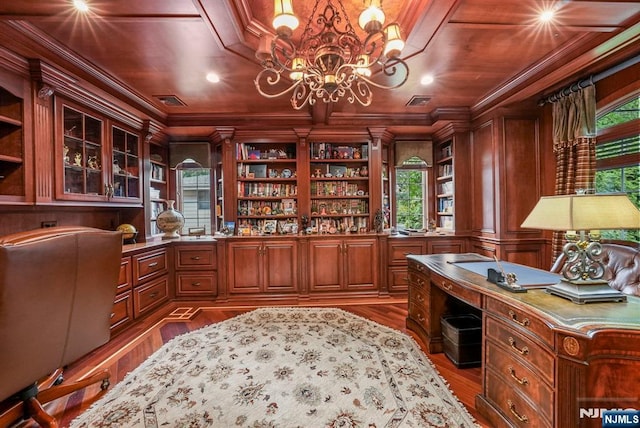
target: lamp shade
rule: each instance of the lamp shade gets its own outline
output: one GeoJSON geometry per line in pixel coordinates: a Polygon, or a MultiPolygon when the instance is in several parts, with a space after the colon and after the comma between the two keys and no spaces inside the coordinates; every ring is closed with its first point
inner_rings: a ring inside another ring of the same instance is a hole
{"type": "Polygon", "coordinates": [[[640,229],[640,211],[631,201],[626,194],[591,194],[551,196],[541,197],[536,205],[520,227],[560,231],[623,229],[640,229]]]}
{"type": "Polygon", "coordinates": [[[299,20],[294,14],[291,0],[274,0],[274,18],[272,24],[274,28],[280,34],[290,35],[292,31],[296,29],[299,24],[299,20]]]}

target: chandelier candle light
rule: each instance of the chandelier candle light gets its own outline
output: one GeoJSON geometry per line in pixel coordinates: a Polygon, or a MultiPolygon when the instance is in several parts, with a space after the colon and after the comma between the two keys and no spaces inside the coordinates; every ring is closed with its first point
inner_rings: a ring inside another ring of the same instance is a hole
{"type": "Polygon", "coordinates": [[[566,243],[562,249],[567,261],[562,268],[563,278],[560,283],[547,287],[546,292],[570,299],[576,303],[611,301],[626,301],[626,296],[609,287],[604,277],[605,267],[601,259],[602,249],[600,242],[600,230],[610,229],[640,229],[640,211],[634,205],[626,194],[578,194],[573,195],[541,197],[521,226],[525,228],[532,228],[559,231],[566,231],[566,243]]]}
{"type": "Polygon", "coordinates": [[[336,102],[345,97],[349,103],[358,103],[364,106],[370,105],[372,100],[372,86],[384,89],[397,88],[406,82],[409,72],[408,65],[399,57],[404,45],[397,22],[383,27],[385,16],[382,10],[382,0],[365,0],[365,9],[357,21],[367,35],[363,42],[355,31],[341,1],[325,0],[316,0],[311,14],[299,41],[294,41],[293,32],[299,25],[299,20],[293,12],[292,0],[274,0],[274,15],[273,26],[276,32],[275,37],[270,34],[262,35],[256,56],[262,63],[263,68],[258,74],[254,82],[259,93],[268,98],[276,98],[291,92],[291,105],[298,110],[308,104],[313,106],[319,99],[325,103],[336,102]],[[381,72],[377,75],[394,82],[389,85],[371,80],[375,70],[381,72]]]}

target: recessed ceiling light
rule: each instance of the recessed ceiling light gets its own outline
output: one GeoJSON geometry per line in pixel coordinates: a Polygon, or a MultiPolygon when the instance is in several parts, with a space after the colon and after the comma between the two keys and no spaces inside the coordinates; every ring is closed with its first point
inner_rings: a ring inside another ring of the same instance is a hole
{"type": "Polygon", "coordinates": [[[434,82],[434,78],[433,75],[427,74],[422,77],[420,83],[423,85],[429,85],[434,82]]]}
{"type": "Polygon", "coordinates": [[[555,15],[555,9],[547,9],[543,11],[542,11],[539,16],[539,20],[544,23],[546,23],[552,21],[555,15]]]}
{"type": "Polygon", "coordinates": [[[89,7],[86,1],[82,0],[73,0],[73,4],[76,9],[81,12],[85,12],[89,11],[89,7]]]}
{"type": "Polygon", "coordinates": [[[217,83],[220,82],[220,78],[219,75],[213,72],[209,72],[206,76],[206,78],[209,82],[213,83],[217,83]]]}

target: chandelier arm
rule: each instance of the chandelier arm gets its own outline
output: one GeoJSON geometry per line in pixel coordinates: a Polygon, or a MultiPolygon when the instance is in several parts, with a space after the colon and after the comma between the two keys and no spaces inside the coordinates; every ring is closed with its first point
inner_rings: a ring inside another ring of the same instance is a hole
{"type": "Polygon", "coordinates": [[[261,81],[265,81],[271,88],[277,84],[281,81],[281,74],[274,69],[268,68],[260,71],[254,80],[255,87],[261,95],[267,98],[276,98],[281,96],[295,89],[296,87],[301,85],[302,81],[295,81],[287,88],[279,92],[273,93],[266,92],[262,87],[261,81]],[[267,74],[272,72],[272,75],[267,74]]]}
{"type": "Polygon", "coordinates": [[[294,70],[286,64],[291,64],[293,58],[298,54],[295,46],[289,38],[276,35],[271,44],[271,60],[281,71],[286,70],[290,72],[294,70]],[[281,59],[284,58],[284,61],[281,59]]]}

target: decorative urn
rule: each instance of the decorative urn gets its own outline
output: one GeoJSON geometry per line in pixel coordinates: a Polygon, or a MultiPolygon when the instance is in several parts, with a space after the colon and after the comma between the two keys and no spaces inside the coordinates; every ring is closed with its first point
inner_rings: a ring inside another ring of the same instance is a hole
{"type": "Polygon", "coordinates": [[[158,229],[165,233],[164,234],[161,239],[173,239],[181,237],[178,232],[184,225],[185,221],[183,214],[174,209],[175,200],[167,200],[167,209],[156,216],[156,224],[158,229]]]}

